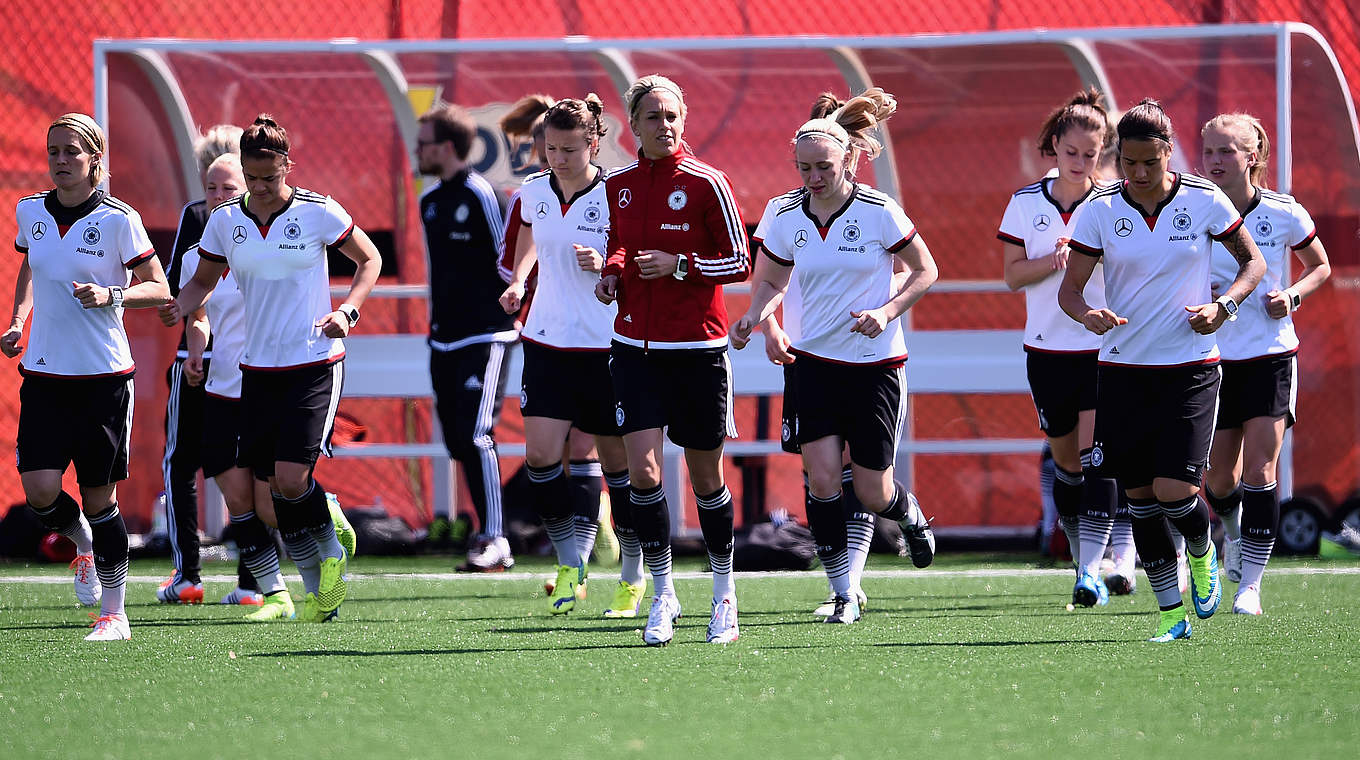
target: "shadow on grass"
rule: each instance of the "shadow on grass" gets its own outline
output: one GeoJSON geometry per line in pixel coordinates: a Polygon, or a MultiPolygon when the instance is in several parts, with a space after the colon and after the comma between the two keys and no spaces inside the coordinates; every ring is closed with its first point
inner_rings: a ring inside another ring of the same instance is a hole
{"type": "Polygon", "coordinates": [[[870,646],[891,648],[900,647],[1001,647],[1047,645],[1092,644],[1125,644],[1130,643],[1131,639],[1065,639],[1061,640],[1005,641],[947,642],[883,642],[874,644],[870,646]]]}
{"type": "Polygon", "coordinates": [[[395,650],[380,651],[344,650],[305,650],[247,654],[246,657],[260,658],[311,657],[373,657],[447,655],[507,653],[611,650],[622,648],[619,644],[534,647],[503,647],[395,650]]]}

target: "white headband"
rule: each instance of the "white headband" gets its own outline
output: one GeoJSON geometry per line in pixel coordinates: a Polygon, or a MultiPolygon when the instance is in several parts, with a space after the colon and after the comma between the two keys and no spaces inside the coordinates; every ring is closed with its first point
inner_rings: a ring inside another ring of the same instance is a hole
{"type": "Polygon", "coordinates": [[[848,143],[835,134],[825,130],[813,128],[801,131],[795,136],[795,143],[806,138],[824,137],[832,141],[844,150],[848,151],[850,147],[848,143]]]}

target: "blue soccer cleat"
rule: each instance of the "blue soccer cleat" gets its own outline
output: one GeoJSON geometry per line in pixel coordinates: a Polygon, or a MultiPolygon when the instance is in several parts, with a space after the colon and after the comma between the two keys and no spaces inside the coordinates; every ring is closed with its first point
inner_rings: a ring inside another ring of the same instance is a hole
{"type": "Polygon", "coordinates": [[[1220,603],[1222,594],[1216,550],[1211,541],[1207,553],[1201,557],[1189,556],[1190,574],[1190,590],[1196,614],[1200,619],[1206,619],[1213,615],[1220,603]],[[1205,592],[1202,596],[1201,591],[1205,592]]]}

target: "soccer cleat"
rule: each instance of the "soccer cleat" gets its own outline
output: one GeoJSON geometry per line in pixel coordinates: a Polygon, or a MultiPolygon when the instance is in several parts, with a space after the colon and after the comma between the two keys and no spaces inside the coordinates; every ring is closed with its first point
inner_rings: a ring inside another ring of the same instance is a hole
{"type": "Polygon", "coordinates": [[[467,556],[466,561],[458,566],[457,570],[461,572],[502,572],[514,566],[514,560],[509,547],[508,542],[504,536],[479,538],[467,556]]]}
{"type": "Polygon", "coordinates": [[[1325,531],[1321,533],[1319,545],[1319,557],[1326,559],[1338,559],[1349,558],[1354,555],[1360,555],[1360,531],[1351,525],[1343,522],[1337,532],[1325,531]]]}
{"type": "MultiPolygon", "coordinates": [[[[295,608],[289,592],[285,590],[269,596],[264,597],[259,609],[245,616],[246,620],[253,622],[270,622],[278,620],[290,620],[296,617],[295,608]]],[[[309,602],[315,607],[315,595],[309,594],[309,602]]],[[[319,609],[311,614],[319,614],[319,609]]]]}
{"type": "Polygon", "coordinates": [[[1222,558],[1223,570],[1228,580],[1235,583],[1240,583],[1242,562],[1241,547],[1240,540],[1234,540],[1224,535],[1222,558]]]}
{"type": "Polygon", "coordinates": [[[67,567],[74,571],[74,587],[79,606],[92,606],[98,604],[102,596],[102,587],[98,579],[92,554],[78,554],[67,567]]]}
{"type": "Polygon", "coordinates": [[[338,618],[338,609],[327,612],[322,610],[316,594],[308,592],[304,599],[303,611],[297,618],[300,622],[313,623],[324,623],[338,618]]]}
{"type": "Polygon", "coordinates": [[[644,643],[649,646],[664,646],[672,640],[674,633],[674,621],[681,616],[681,607],[678,601],[674,596],[657,594],[653,599],[646,626],[643,632],[644,643]]]}
{"type": "Polygon", "coordinates": [[[357,534],[353,527],[344,514],[337,496],[328,492],[325,495],[328,509],[338,541],[345,550],[347,557],[352,558],[357,555],[357,534]]]}
{"type": "Polygon", "coordinates": [[[126,614],[114,613],[100,615],[93,625],[93,631],[85,637],[86,641],[106,642],[110,641],[129,640],[131,636],[129,623],[126,614]]]}
{"type": "MultiPolygon", "coordinates": [[[[585,601],[588,597],[588,578],[582,578],[577,584],[575,592],[575,596],[578,601],[585,601]]],[[[545,595],[551,596],[555,590],[556,586],[556,575],[552,578],[544,581],[544,589],[545,595]]]]}
{"type": "Polygon", "coordinates": [[[725,644],[735,642],[739,637],[739,631],[736,599],[730,596],[719,600],[714,600],[712,613],[707,632],[707,642],[725,644]]]}
{"type": "Polygon", "coordinates": [[[176,571],[159,586],[157,593],[157,598],[161,603],[174,604],[202,604],[204,600],[204,590],[201,583],[191,583],[184,578],[176,571]]]}
{"type": "Polygon", "coordinates": [[[1105,584],[1102,580],[1083,569],[1079,573],[1072,593],[1072,605],[1077,606],[1090,607],[1098,605],[1102,606],[1108,604],[1109,598],[1109,593],[1105,584]]]}
{"type": "Polygon", "coordinates": [[[221,598],[220,604],[227,605],[239,605],[258,606],[263,603],[263,595],[259,592],[236,587],[230,592],[221,598]]]}
{"type": "Polygon", "coordinates": [[[347,585],[344,575],[347,568],[347,557],[343,556],[339,558],[326,558],[321,561],[320,568],[320,580],[318,590],[315,595],[321,612],[328,613],[334,612],[344,601],[347,595],[347,585]]]}
{"type": "Polygon", "coordinates": [[[556,580],[554,584],[554,591],[550,593],[548,597],[550,613],[554,615],[566,614],[573,610],[576,602],[578,584],[583,568],[560,564],[557,568],[556,580]]]}
{"type": "Polygon", "coordinates": [[[907,492],[906,497],[909,503],[907,519],[900,522],[910,556],[915,567],[924,568],[932,564],[935,551],[935,539],[929,521],[925,516],[914,493],[907,492]]]}
{"type": "Polygon", "coordinates": [[[851,624],[857,622],[861,616],[860,606],[854,598],[835,598],[832,613],[823,621],[832,624],[851,624]]]}
{"type": "Polygon", "coordinates": [[[1170,610],[1161,610],[1159,626],[1156,635],[1147,640],[1152,643],[1167,643],[1179,639],[1189,639],[1192,632],[1191,623],[1182,606],[1178,606],[1170,610]]]}
{"type": "Polygon", "coordinates": [[[604,618],[635,618],[639,613],[641,604],[645,596],[647,583],[645,577],[636,584],[631,584],[621,580],[615,587],[613,598],[609,607],[603,612],[604,618]]]}
{"type": "Polygon", "coordinates": [[[1202,619],[1212,616],[1220,603],[1222,592],[1217,561],[1217,554],[1213,544],[1209,542],[1209,551],[1202,557],[1189,556],[1191,595],[1196,615],[1202,619]],[[1205,593],[1201,596],[1202,589],[1205,593]]]}
{"type": "Polygon", "coordinates": [[[1232,608],[1234,614],[1259,615],[1263,614],[1260,598],[1259,586],[1252,584],[1239,588],[1235,597],[1232,608]]]}
{"type": "Polygon", "coordinates": [[[621,548],[613,526],[611,506],[607,499],[602,499],[601,511],[597,522],[598,530],[592,554],[596,562],[608,566],[613,566],[619,564],[621,556],[621,548]]]}
{"type": "Polygon", "coordinates": [[[1115,595],[1129,595],[1135,592],[1136,588],[1136,580],[1131,574],[1127,575],[1116,572],[1106,576],[1105,581],[1106,586],[1109,593],[1115,595]]]}
{"type": "MultiPolygon", "coordinates": [[[[813,614],[819,616],[824,617],[832,615],[835,610],[836,597],[833,592],[822,604],[815,609],[813,614]]],[[[867,604],[867,597],[861,588],[857,588],[852,592],[857,605],[862,610],[867,604]]]]}

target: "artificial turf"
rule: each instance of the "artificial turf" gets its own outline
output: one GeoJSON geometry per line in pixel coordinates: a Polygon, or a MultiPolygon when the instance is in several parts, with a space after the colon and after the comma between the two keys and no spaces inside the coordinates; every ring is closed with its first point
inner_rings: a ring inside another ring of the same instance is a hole
{"type": "MultiPolygon", "coordinates": [[[[500,576],[450,577],[447,558],[390,560],[359,557],[351,566],[350,596],[336,624],[244,624],[242,607],[157,605],[151,599],[164,563],[134,562],[129,590],[130,642],[84,643],[87,612],[76,608],[69,583],[35,583],[28,576],[68,577],[65,568],[0,565],[0,758],[546,758],[769,758],[1346,757],[1360,743],[1360,575],[1356,564],[1276,560],[1264,585],[1264,618],[1230,615],[1231,583],[1217,616],[1195,623],[1192,640],[1162,645],[1145,643],[1155,624],[1155,604],[1142,574],[1137,592],[1100,608],[1068,612],[1071,572],[1041,570],[1018,557],[944,557],[930,571],[912,571],[906,562],[875,557],[870,566],[894,574],[864,579],[870,605],[857,626],[827,626],[809,614],[827,588],[820,572],[738,577],[741,639],[728,647],[705,644],[709,582],[688,575],[676,583],[685,612],[670,647],[642,647],[642,620],[603,620],[598,613],[608,602],[612,569],[595,570],[591,597],[567,618],[548,616],[541,583],[548,566],[500,576]]],[[[214,600],[232,586],[223,575],[207,589],[214,600]]],[[[219,563],[207,573],[231,572],[219,563]]]]}

